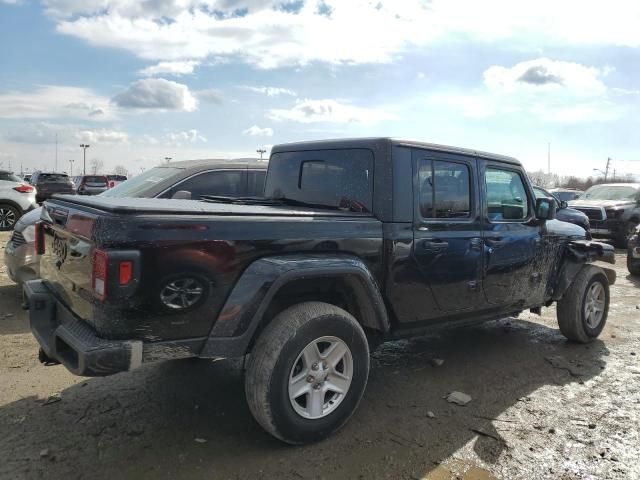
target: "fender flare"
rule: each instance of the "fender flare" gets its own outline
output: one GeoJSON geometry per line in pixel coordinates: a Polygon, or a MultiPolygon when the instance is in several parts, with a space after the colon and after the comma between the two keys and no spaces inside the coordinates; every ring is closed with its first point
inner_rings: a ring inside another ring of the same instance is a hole
{"type": "Polygon", "coordinates": [[[338,277],[345,278],[353,289],[362,314],[359,320],[362,325],[385,333],[389,331],[390,325],[384,301],[374,277],[363,261],[356,257],[349,255],[304,254],[266,257],[255,261],[247,267],[235,284],[215,322],[200,355],[204,357],[219,357],[244,355],[272,300],[279,290],[292,282],[300,279],[338,277]]]}

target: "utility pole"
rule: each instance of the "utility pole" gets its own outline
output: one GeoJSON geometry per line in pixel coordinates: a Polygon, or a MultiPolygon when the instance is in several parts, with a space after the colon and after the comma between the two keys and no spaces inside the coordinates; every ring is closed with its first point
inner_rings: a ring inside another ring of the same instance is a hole
{"type": "Polygon", "coordinates": [[[608,174],[610,166],[611,159],[612,158],[608,157],[606,166],[604,179],[605,183],[607,182],[608,174]]]}
{"type": "Polygon", "coordinates": [[[83,148],[83,175],[86,175],[86,149],[90,147],[90,145],[88,144],[81,144],[80,147],[83,148]]]}
{"type": "Polygon", "coordinates": [[[73,177],[73,165],[74,161],[75,160],[71,159],[69,160],[70,170],[69,176],[72,177],[73,177]]]}
{"type": "Polygon", "coordinates": [[[260,154],[260,159],[263,159],[263,154],[266,153],[266,149],[260,148],[261,149],[257,149],[256,152],[260,154]]]}
{"type": "Polygon", "coordinates": [[[548,144],[548,173],[550,176],[551,172],[551,162],[550,145],[550,141],[548,144]]]}

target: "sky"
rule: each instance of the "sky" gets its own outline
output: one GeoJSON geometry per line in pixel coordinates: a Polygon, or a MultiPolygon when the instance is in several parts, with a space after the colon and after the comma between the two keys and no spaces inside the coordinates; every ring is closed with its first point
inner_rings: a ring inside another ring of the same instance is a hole
{"type": "Polygon", "coordinates": [[[83,160],[80,144],[88,143],[87,166],[97,159],[108,173],[120,165],[134,174],[170,159],[257,157],[256,150],[291,141],[368,136],[396,136],[516,156],[529,171],[546,169],[549,143],[553,173],[586,177],[605,167],[608,159],[618,175],[640,174],[640,3],[636,0],[582,1],[440,0],[0,0],[0,168],[53,170],[61,170],[78,172],[83,160]]]}

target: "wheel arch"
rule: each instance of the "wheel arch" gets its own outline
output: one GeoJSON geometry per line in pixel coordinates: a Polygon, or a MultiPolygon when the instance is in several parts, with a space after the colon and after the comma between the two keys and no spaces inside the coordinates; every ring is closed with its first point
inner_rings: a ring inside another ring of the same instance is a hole
{"type": "Polygon", "coordinates": [[[386,333],[390,326],[385,304],[374,277],[362,260],[351,255],[331,255],[314,254],[304,255],[266,257],[253,262],[239,278],[221,310],[200,356],[215,356],[228,350],[227,355],[241,355],[247,352],[260,332],[276,314],[295,304],[306,301],[320,301],[338,306],[352,314],[367,332],[386,333]]]}

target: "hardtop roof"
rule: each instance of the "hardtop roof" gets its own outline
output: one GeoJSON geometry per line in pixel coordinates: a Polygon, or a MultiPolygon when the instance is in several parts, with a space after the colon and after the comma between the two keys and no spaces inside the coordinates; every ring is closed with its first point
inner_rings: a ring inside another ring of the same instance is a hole
{"type": "Polygon", "coordinates": [[[394,146],[399,146],[419,148],[435,151],[480,157],[491,160],[517,165],[521,165],[520,161],[512,157],[470,149],[431,143],[421,141],[387,137],[368,137],[364,138],[356,138],[334,139],[307,141],[287,143],[275,145],[271,151],[272,154],[282,152],[300,150],[343,149],[348,148],[368,148],[374,150],[378,150],[385,147],[394,146]]]}

